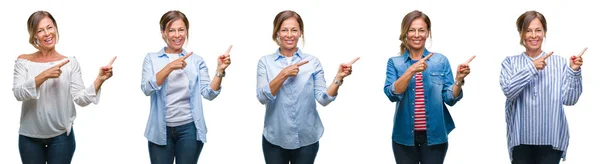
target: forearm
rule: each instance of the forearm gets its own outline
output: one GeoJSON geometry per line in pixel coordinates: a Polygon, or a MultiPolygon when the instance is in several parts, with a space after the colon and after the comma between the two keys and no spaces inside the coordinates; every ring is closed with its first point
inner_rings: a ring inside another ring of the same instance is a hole
{"type": "Polygon", "coordinates": [[[394,89],[395,89],[394,93],[397,94],[404,93],[407,88],[410,81],[414,75],[415,74],[411,71],[406,71],[399,79],[395,81],[393,85],[394,85],[394,89]]]}
{"type": "Polygon", "coordinates": [[[162,69],[156,74],[156,83],[158,86],[162,86],[162,85],[168,76],[172,71],[172,70],[166,67],[162,69]]]}
{"type": "Polygon", "coordinates": [[[98,93],[104,81],[99,78],[101,77],[98,77],[94,82],[95,93],[98,93]]]}
{"type": "Polygon", "coordinates": [[[279,75],[273,79],[269,84],[270,89],[273,96],[277,95],[278,90],[280,89],[283,84],[283,82],[288,78],[282,75],[279,75]]]}
{"type": "MultiPolygon", "coordinates": [[[[220,77],[215,75],[211,82],[210,86],[212,90],[216,91],[220,89],[221,84],[223,77],[220,77]]],[[[219,74],[223,74],[225,73],[224,70],[218,70],[217,72],[221,73],[219,74]]]]}
{"type": "MultiPolygon", "coordinates": [[[[458,97],[462,89],[462,85],[459,85],[453,84],[452,90],[453,92],[453,97],[458,97]]],[[[464,79],[456,79],[456,81],[460,83],[460,84],[464,84],[464,79]]]]}
{"type": "Polygon", "coordinates": [[[36,89],[40,89],[39,88],[43,83],[44,82],[48,79],[44,77],[41,76],[43,75],[39,75],[35,77],[35,81],[36,89]]]}
{"type": "MultiPolygon", "coordinates": [[[[334,83],[336,82],[332,82],[327,89],[327,94],[331,97],[336,96],[338,92],[338,90],[341,85],[337,84],[334,83]]],[[[334,78],[338,81],[342,81],[343,79],[339,77],[334,78]]]]}

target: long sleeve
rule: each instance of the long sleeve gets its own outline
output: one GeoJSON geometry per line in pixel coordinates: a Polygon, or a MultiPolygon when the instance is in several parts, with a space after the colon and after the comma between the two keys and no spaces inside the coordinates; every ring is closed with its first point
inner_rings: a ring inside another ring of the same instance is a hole
{"type": "Polygon", "coordinates": [[[35,82],[35,77],[28,77],[27,74],[27,69],[23,64],[23,62],[19,62],[18,59],[15,63],[14,69],[13,82],[13,93],[15,97],[18,101],[24,101],[32,99],[36,99],[39,98],[39,90],[36,89],[35,82]]]}
{"type": "Polygon", "coordinates": [[[572,70],[569,66],[565,64],[565,66],[562,81],[561,94],[562,104],[570,106],[571,105],[575,105],[577,102],[579,98],[582,93],[582,82],[581,69],[577,71],[572,70]]]}
{"type": "Polygon", "coordinates": [[[191,60],[194,58],[198,58],[198,62],[199,80],[199,86],[201,90],[201,93],[204,98],[208,100],[212,100],[216,98],[219,94],[221,90],[215,91],[209,86],[211,81],[205,61],[199,56],[193,54],[192,58],[188,58],[187,60],[191,60]]]}
{"type": "Polygon", "coordinates": [[[145,57],[142,70],[142,74],[141,87],[142,90],[146,96],[150,96],[152,94],[156,91],[161,89],[162,87],[157,85],[156,74],[153,70],[153,67],[150,54],[149,54],[145,57]]]}
{"type": "Polygon", "coordinates": [[[316,67],[313,79],[314,79],[314,95],[316,99],[322,106],[326,106],[333,101],[334,101],[337,96],[338,95],[331,96],[327,94],[326,80],[325,80],[324,76],[324,72],[319,60],[315,58],[315,67],[316,67]]]}
{"type": "Polygon", "coordinates": [[[400,101],[403,97],[403,93],[397,94],[395,93],[394,82],[400,77],[396,69],[392,58],[390,58],[387,63],[386,78],[384,86],[384,92],[388,98],[391,102],[395,102],[400,101]]]}
{"type": "Polygon", "coordinates": [[[454,78],[450,65],[449,61],[445,57],[444,59],[444,81],[442,93],[443,101],[450,106],[452,106],[456,104],[463,97],[463,93],[462,89],[457,97],[454,97],[453,88],[454,82],[454,78]]]}
{"type": "Polygon", "coordinates": [[[274,100],[275,100],[276,96],[273,96],[270,89],[269,82],[267,74],[267,69],[265,63],[264,63],[262,58],[261,58],[258,63],[257,70],[257,84],[256,95],[260,103],[264,105],[274,100]]]}
{"type": "Polygon", "coordinates": [[[70,91],[76,104],[80,106],[84,107],[90,104],[91,103],[98,104],[100,95],[100,89],[97,94],[95,90],[94,84],[93,84],[86,88],[84,86],[78,61],[73,56],[72,61],[67,65],[71,65],[71,70],[70,87],[70,91]]]}
{"type": "Polygon", "coordinates": [[[507,57],[502,64],[502,69],[500,75],[500,84],[503,91],[508,101],[512,101],[518,97],[522,93],[524,89],[529,83],[532,79],[532,78],[538,74],[538,72],[535,67],[531,62],[525,64],[518,68],[519,65],[512,65],[510,58],[511,57],[507,57]]]}

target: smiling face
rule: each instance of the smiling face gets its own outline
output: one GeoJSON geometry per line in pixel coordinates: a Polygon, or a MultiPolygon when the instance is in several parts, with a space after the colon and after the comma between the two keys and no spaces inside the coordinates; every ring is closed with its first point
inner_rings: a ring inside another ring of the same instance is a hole
{"type": "Polygon", "coordinates": [[[542,23],[539,18],[534,18],[531,22],[525,31],[524,37],[522,39],[523,44],[528,51],[537,51],[541,49],[541,45],[543,41],[545,35],[545,31],[543,27],[542,23]]]}
{"type": "Polygon", "coordinates": [[[300,30],[300,26],[296,18],[292,17],[289,18],[283,21],[278,32],[278,38],[279,44],[282,49],[288,50],[292,50],[296,48],[300,37],[302,35],[302,31],[300,30]]]}
{"type": "Polygon", "coordinates": [[[163,32],[163,37],[165,40],[167,44],[167,51],[171,52],[175,51],[176,52],[181,51],[182,48],[187,38],[187,28],[183,20],[181,19],[176,19],[171,23],[169,27],[166,28],[163,32]]]}
{"type": "Polygon", "coordinates": [[[55,46],[57,38],[57,32],[56,27],[52,20],[48,17],[44,17],[39,23],[36,29],[34,37],[34,41],[38,46],[39,48],[44,49],[53,49],[55,46]]]}
{"type": "Polygon", "coordinates": [[[412,50],[418,50],[423,48],[427,39],[429,35],[428,25],[426,23],[423,18],[418,18],[414,20],[411,23],[406,35],[406,41],[408,45],[408,47],[412,50]]]}

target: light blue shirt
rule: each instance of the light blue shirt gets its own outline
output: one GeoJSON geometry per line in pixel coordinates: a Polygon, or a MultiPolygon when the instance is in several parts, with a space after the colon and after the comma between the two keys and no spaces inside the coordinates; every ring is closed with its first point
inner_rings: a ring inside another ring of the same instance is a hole
{"type": "Polygon", "coordinates": [[[563,151],[562,159],[565,158],[569,140],[569,132],[566,117],[563,109],[563,105],[574,105],[578,100],[582,92],[582,82],[581,71],[574,71],[569,67],[568,62],[565,58],[555,55],[551,56],[545,60],[547,64],[543,70],[537,70],[532,61],[547,54],[544,52],[533,59],[524,53],[517,55],[508,57],[503,61],[500,77],[500,85],[506,97],[505,111],[506,115],[508,149],[512,160],[512,148],[521,144],[534,145],[551,145],[553,149],[563,151]]]}
{"type": "Polygon", "coordinates": [[[316,108],[315,100],[324,106],[335,100],[336,95],[331,96],[326,93],[327,88],[323,70],[320,61],[315,57],[301,52],[299,48],[289,64],[286,59],[278,50],[273,54],[264,56],[259,60],[257,68],[257,89],[256,93],[259,101],[266,106],[263,135],[268,142],[286,149],[295,149],[318,142],[323,133],[324,129],[316,108]],[[307,60],[307,64],[300,66],[298,74],[287,78],[275,96],[272,95],[269,84],[282,70],[291,64],[307,60]]]}
{"type": "MultiPolygon", "coordinates": [[[[159,51],[154,53],[148,53],[144,59],[141,84],[141,88],[146,96],[151,96],[151,108],[145,132],[145,137],[151,142],[160,145],[166,145],[166,127],[166,107],[165,103],[169,80],[167,78],[162,85],[158,86],[156,82],[156,74],[167,65],[170,61],[169,57],[165,54],[164,48],[159,51]]],[[[208,69],[204,61],[200,56],[193,54],[185,60],[187,64],[184,71],[189,81],[190,103],[193,121],[195,124],[197,131],[197,140],[206,143],[206,134],[207,130],[204,119],[203,114],[202,99],[198,96],[202,96],[208,100],[212,100],[217,97],[221,90],[213,91],[209,86],[211,79],[209,78],[208,69]]],[[[183,56],[188,53],[184,50],[183,50],[179,57],[183,56]]]]}

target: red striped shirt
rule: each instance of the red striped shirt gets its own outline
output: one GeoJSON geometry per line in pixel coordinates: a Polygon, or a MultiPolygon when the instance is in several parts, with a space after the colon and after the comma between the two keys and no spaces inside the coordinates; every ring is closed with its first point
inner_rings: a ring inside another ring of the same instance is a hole
{"type": "Polygon", "coordinates": [[[420,72],[415,74],[416,81],[415,86],[416,84],[415,95],[415,112],[414,116],[415,114],[414,120],[415,118],[414,126],[414,130],[419,131],[425,131],[426,129],[426,119],[425,110],[424,95],[425,97],[423,86],[422,77],[422,73],[420,72]]]}

